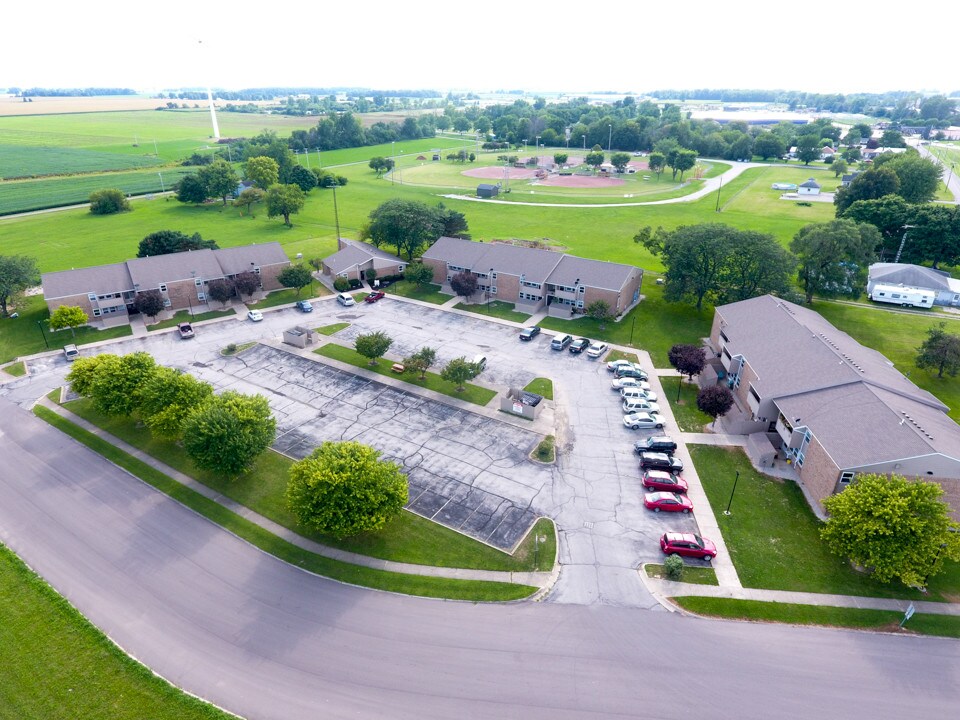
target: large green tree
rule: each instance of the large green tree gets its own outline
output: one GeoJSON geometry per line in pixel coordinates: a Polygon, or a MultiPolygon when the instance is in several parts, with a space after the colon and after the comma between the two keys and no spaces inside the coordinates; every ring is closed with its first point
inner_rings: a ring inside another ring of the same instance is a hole
{"type": "Polygon", "coordinates": [[[771,158],[775,158],[779,159],[785,152],[785,148],[783,140],[775,134],[771,132],[763,132],[756,137],[753,146],[753,152],[764,160],[771,158]]]}
{"type": "Polygon", "coordinates": [[[960,336],[946,332],[945,322],[941,322],[927,331],[927,338],[919,348],[915,363],[919,369],[937,369],[937,377],[942,378],[945,371],[951,377],[955,377],[960,369],[960,336]]]}
{"type": "Polygon", "coordinates": [[[282,216],[287,227],[291,227],[290,215],[297,213],[302,209],[305,203],[305,194],[299,186],[290,184],[274,184],[267,190],[265,198],[269,217],[282,216]]]}
{"type": "Polygon", "coordinates": [[[837,217],[841,217],[850,205],[859,200],[865,200],[878,199],[890,194],[897,194],[900,188],[899,179],[892,169],[885,167],[868,169],[858,174],[848,186],[839,188],[835,194],[834,199],[835,210],[837,217]]]}
{"type": "Polygon", "coordinates": [[[623,173],[630,161],[631,157],[629,153],[621,152],[615,152],[611,154],[610,160],[611,164],[615,167],[618,172],[623,173]]]}
{"type": "Polygon", "coordinates": [[[183,177],[176,183],[175,189],[177,200],[184,203],[202,204],[209,197],[206,186],[200,177],[195,174],[191,174],[183,177]]]}
{"type": "Polygon", "coordinates": [[[797,158],[806,165],[813,161],[819,159],[821,152],[820,138],[818,134],[807,134],[797,138],[797,158]]]}
{"type": "Polygon", "coordinates": [[[931,201],[935,196],[943,171],[942,166],[913,152],[907,152],[895,156],[880,165],[893,170],[899,181],[898,194],[910,203],[923,203],[931,201]]]}
{"type": "Polygon", "coordinates": [[[370,360],[369,365],[375,366],[379,358],[386,354],[393,342],[392,338],[382,331],[376,331],[376,332],[358,335],[355,341],[355,348],[358,354],[362,355],[370,360]]]}
{"type": "Polygon", "coordinates": [[[73,337],[75,337],[75,328],[82,326],[88,323],[89,319],[85,311],[80,306],[75,306],[61,305],[52,313],[49,321],[49,325],[52,330],[70,329],[73,337]]]}
{"type": "Polygon", "coordinates": [[[217,159],[212,163],[199,169],[197,175],[204,186],[208,197],[221,197],[223,205],[227,205],[227,198],[235,193],[240,181],[232,166],[222,159],[217,159]]]}
{"type": "Polygon", "coordinates": [[[97,410],[107,415],[116,416],[129,416],[139,405],[139,390],[154,372],[156,365],[152,356],[145,352],[138,352],[121,356],[107,354],[96,367],[88,392],[97,410]]]}
{"type": "Polygon", "coordinates": [[[345,538],[362,532],[379,530],[391,519],[398,515],[408,500],[408,482],[397,463],[380,460],[380,452],[354,441],[327,442],[315,449],[311,455],[291,465],[286,494],[287,505],[300,523],[324,534],[339,538],[345,538]]]}
{"type": "Polygon", "coordinates": [[[916,207],[907,203],[901,196],[894,194],[889,194],[880,198],[854,201],[843,213],[842,217],[858,223],[869,223],[878,229],[883,240],[884,255],[893,256],[900,244],[905,226],[909,224],[914,224],[913,219],[916,214],[916,207]]]}
{"type": "Polygon", "coordinates": [[[4,316],[9,316],[9,305],[25,290],[40,282],[40,275],[35,258],[21,255],[0,255],[0,307],[4,316]]]}
{"type": "Polygon", "coordinates": [[[664,154],[659,152],[651,152],[647,159],[648,169],[656,174],[659,181],[659,179],[666,166],[666,159],[664,154]]]}
{"type": "Polygon", "coordinates": [[[910,228],[903,228],[907,234],[902,261],[917,264],[930,262],[935,270],[942,263],[953,266],[960,262],[960,207],[940,204],[924,204],[913,206],[913,214],[909,219],[910,228]]]}
{"type": "Polygon", "coordinates": [[[279,283],[285,287],[294,289],[298,298],[301,290],[311,284],[313,280],[312,274],[309,268],[302,265],[290,265],[285,268],[278,274],[277,279],[279,283]]]}
{"type": "Polygon", "coordinates": [[[304,193],[308,193],[318,185],[318,178],[312,171],[298,164],[294,164],[281,172],[280,177],[281,183],[295,185],[301,189],[304,193]]]}
{"type": "Polygon", "coordinates": [[[674,180],[676,176],[679,171],[681,183],[682,182],[685,171],[692,169],[696,165],[697,157],[696,151],[687,149],[680,149],[668,162],[673,172],[674,180]]]}
{"type": "Polygon", "coordinates": [[[908,480],[901,476],[867,474],[857,476],[856,481],[839,494],[826,498],[822,503],[831,516],[821,530],[821,536],[831,551],[873,571],[873,577],[882,582],[889,582],[898,579],[907,586],[922,586],[927,578],[941,571],[945,560],[960,560],[960,525],[950,520],[948,505],[941,500],[943,488],[936,483],[908,480]]]}
{"type": "Polygon", "coordinates": [[[267,156],[257,156],[251,158],[244,163],[244,174],[246,179],[254,183],[256,187],[264,191],[272,185],[276,184],[279,179],[279,166],[276,160],[267,156]]]}
{"type": "Polygon", "coordinates": [[[248,469],[260,454],[270,446],[276,436],[276,421],[272,416],[266,398],[261,395],[245,395],[230,390],[214,397],[191,412],[184,422],[182,431],[184,448],[193,462],[198,468],[229,476],[236,476],[248,469]]]}
{"type": "Polygon", "coordinates": [[[98,215],[104,215],[127,211],[131,209],[130,204],[125,194],[120,189],[103,189],[92,192],[89,197],[89,209],[90,213],[98,215]]]}
{"type": "Polygon", "coordinates": [[[790,249],[799,259],[798,277],[805,294],[807,303],[812,303],[814,294],[827,297],[844,296],[857,297],[865,283],[867,269],[881,240],[880,234],[874,226],[866,224],[857,224],[850,220],[842,219],[824,223],[809,224],[800,229],[791,242],[790,249]]]}
{"type": "Polygon", "coordinates": [[[149,234],[140,241],[138,248],[137,257],[141,258],[202,249],[218,249],[217,243],[212,240],[204,240],[199,232],[189,236],[179,231],[167,230],[159,230],[149,234]]]}
{"type": "Polygon", "coordinates": [[[722,297],[725,302],[734,302],[770,293],[782,295],[790,288],[792,276],[798,260],[771,235],[747,230],[739,230],[731,240],[728,255],[719,279],[722,297]]]}
{"type": "Polygon", "coordinates": [[[399,257],[404,251],[410,261],[424,247],[432,244],[443,234],[443,225],[436,210],[419,201],[392,199],[381,204],[370,213],[370,221],[366,228],[366,234],[377,248],[385,243],[396,248],[399,257]]]}
{"type": "Polygon", "coordinates": [[[467,361],[465,357],[461,357],[450,360],[441,371],[441,378],[447,381],[455,384],[458,392],[462,392],[465,388],[465,384],[477,376],[481,369],[476,365],[467,361]]]}
{"type": "Polygon", "coordinates": [[[405,367],[418,372],[421,380],[425,379],[426,372],[436,361],[436,349],[426,346],[420,348],[410,356],[404,359],[403,363],[405,367]]]}
{"type": "Polygon", "coordinates": [[[140,416],[155,437],[167,440],[176,440],[180,439],[184,422],[191,413],[213,396],[212,386],[180,371],[170,368],[158,366],[143,382],[138,389],[139,399],[138,408],[140,416]]]}

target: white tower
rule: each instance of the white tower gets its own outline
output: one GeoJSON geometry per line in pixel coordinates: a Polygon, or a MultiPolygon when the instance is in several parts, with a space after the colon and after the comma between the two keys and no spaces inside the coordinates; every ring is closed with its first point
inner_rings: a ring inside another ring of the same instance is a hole
{"type": "MultiPolygon", "coordinates": [[[[210,87],[209,86],[207,91],[214,139],[219,141],[221,136],[220,135],[218,124],[215,111],[215,108],[210,87]]],[[[201,57],[201,64],[206,67],[206,57],[201,57]]],[[[199,39],[198,44],[202,46],[203,41],[199,39]]],[[[202,52],[203,50],[201,46],[201,55],[206,55],[202,52]]]]}

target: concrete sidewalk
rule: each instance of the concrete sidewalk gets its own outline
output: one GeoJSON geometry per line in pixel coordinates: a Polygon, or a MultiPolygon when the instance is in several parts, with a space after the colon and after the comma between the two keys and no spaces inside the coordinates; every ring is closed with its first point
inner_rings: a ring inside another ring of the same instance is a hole
{"type": "Polygon", "coordinates": [[[44,397],[38,403],[134,457],[225,508],[292,544],[321,556],[347,563],[396,573],[469,580],[488,581],[530,585],[544,590],[552,586],[560,572],[558,564],[551,573],[541,572],[518,572],[477,570],[426,566],[379,559],[329,547],[305,538],[219,493],[97,427],[44,397]]]}
{"type": "Polygon", "coordinates": [[[883,610],[905,612],[911,601],[918,613],[956,616],[960,616],[960,604],[922,601],[815,593],[704,585],[660,580],[647,577],[645,570],[641,568],[639,572],[647,587],[658,600],[667,607],[668,598],[687,596],[726,598],[820,606],[883,610]]]}

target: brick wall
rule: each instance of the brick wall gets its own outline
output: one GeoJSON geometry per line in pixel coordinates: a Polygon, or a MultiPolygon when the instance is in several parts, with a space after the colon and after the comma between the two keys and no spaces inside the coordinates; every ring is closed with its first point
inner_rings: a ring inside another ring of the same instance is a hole
{"type": "MultiPolygon", "coordinates": [[[[824,498],[828,497],[836,491],[840,470],[820,444],[815,436],[812,436],[804,455],[804,464],[799,470],[801,481],[807,490],[808,495],[820,504],[824,498]]],[[[822,503],[817,511],[823,512],[822,503]]]]}

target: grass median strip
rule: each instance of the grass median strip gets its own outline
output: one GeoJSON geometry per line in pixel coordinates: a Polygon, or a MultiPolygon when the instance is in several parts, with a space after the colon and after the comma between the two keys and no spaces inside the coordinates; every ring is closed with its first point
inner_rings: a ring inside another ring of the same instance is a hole
{"type": "Polygon", "coordinates": [[[698,384],[685,381],[681,382],[681,378],[672,376],[665,376],[660,378],[665,398],[670,404],[679,428],[682,432],[700,433],[704,432],[704,427],[713,422],[712,418],[697,407],[697,395],[699,391],[698,384]],[[678,404],[677,400],[678,394],[677,385],[681,385],[678,404]]]}
{"type": "MultiPolygon", "coordinates": [[[[714,569],[709,567],[689,566],[684,566],[682,575],[679,582],[683,582],[693,584],[718,586],[719,584],[714,569]]],[[[661,580],[670,580],[667,576],[665,566],[661,564],[649,563],[645,565],[645,570],[648,577],[661,580]]]]}
{"type": "Polygon", "coordinates": [[[418,596],[479,601],[503,601],[524,598],[536,591],[535,587],[505,583],[452,579],[394,573],[350,564],[320,556],[300,548],[276,536],[191,489],[184,486],[143,462],[131,456],[42,406],[36,406],[33,411],[39,417],[145,482],[257,547],[293,565],[330,578],[362,586],[418,596]]]}
{"type": "Polygon", "coordinates": [[[429,372],[425,373],[425,379],[421,380],[419,373],[409,371],[399,374],[390,370],[394,363],[380,358],[375,365],[370,365],[369,359],[361,355],[354,350],[334,343],[329,343],[314,351],[317,354],[349,364],[384,376],[397,377],[409,384],[482,406],[487,405],[496,395],[495,391],[468,383],[462,392],[457,392],[456,385],[443,379],[438,374],[429,372]]]}
{"type": "Polygon", "coordinates": [[[179,690],[127,655],[4,545],[0,544],[0,605],[3,609],[3,621],[0,625],[0,646],[3,656],[3,679],[0,691],[0,718],[43,718],[47,720],[71,720],[75,718],[109,718],[113,720],[229,720],[235,717],[179,690]]]}
{"type": "Polygon", "coordinates": [[[548,378],[536,378],[524,387],[524,391],[540,395],[549,400],[553,400],[553,382],[548,378]]]}
{"type": "Polygon", "coordinates": [[[174,327],[183,322],[195,323],[205,320],[237,315],[233,309],[224,309],[193,314],[186,310],[177,311],[172,318],[153,324],[147,326],[147,331],[154,331],[174,327]]]}
{"type": "Polygon", "coordinates": [[[903,618],[903,613],[896,611],[808,605],[737,599],[688,596],[670,598],[683,609],[701,615],[730,619],[775,622],[802,625],[812,625],[911,633],[960,638],[960,617],[954,616],[916,613],[906,622],[902,632],[897,626],[903,618]]]}

